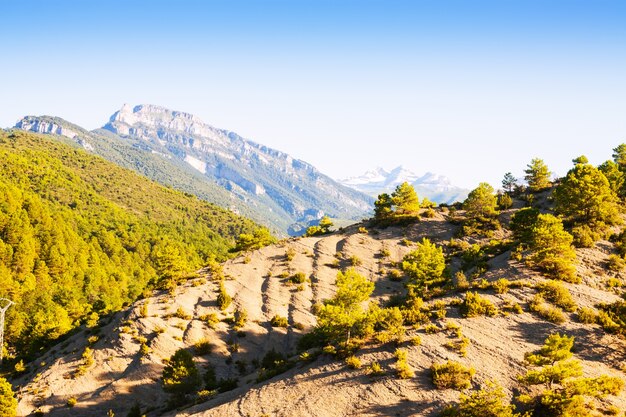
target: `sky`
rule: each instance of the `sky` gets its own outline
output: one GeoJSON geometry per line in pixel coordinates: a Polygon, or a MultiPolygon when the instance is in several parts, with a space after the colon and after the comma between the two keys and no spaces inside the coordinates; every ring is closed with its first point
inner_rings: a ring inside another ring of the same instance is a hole
{"type": "Polygon", "coordinates": [[[110,1],[0,0],[0,127],[10,127],[24,115],[56,115],[90,130],[102,126],[122,104],[155,104],[198,115],[205,122],[291,154],[310,163],[335,179],[357,175],[378,166],[390,169],[400,164],[418,173],[433,172],[448,176],[455,185],[472,188],[484,180],[497,188],[506,171],[520,177],[531,159],[540,156],[557,175],[565,175],[574,157],[584,154],[596,165],[611,157],[612,149],[626,140],[626,2],[603,0],[524,0],[476,1],[420,0],[300,0],[110,1]]]}

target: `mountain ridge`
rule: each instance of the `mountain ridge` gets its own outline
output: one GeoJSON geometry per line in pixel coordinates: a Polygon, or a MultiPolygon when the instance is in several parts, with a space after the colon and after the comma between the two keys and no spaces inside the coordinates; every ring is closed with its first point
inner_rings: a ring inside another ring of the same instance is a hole
{"type": "Polygon", "coordinates": [[[234,132],[210,126],[194,115],[153,105],[124,106],[111,116],[103,128],[88,131],[61,119],[47,116],[27,116],[16,123],[16,128],[48,134],[61,135],[74,141],[80,146],[126,167],[130,167],[160,182],[191,193],[264,223],[272,225],[275,230],[292,235],[300,234],[324,215],[346,221],[360,219],[371,209],[372,197],[338,183],[305,161],[293,158],[286,153],[243,138],[234,132]],[[167,178],[167,169],[175,169],[176,173],[171,180],[167,178]],[[180,178],[193,177],[193,184],[188,185],[180,178]]]}

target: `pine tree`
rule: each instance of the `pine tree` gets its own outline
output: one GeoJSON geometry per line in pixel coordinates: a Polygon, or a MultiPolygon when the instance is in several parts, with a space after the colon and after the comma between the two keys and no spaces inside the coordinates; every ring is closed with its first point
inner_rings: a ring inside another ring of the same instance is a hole
{"type": "Polygon", "coordinates": [[[508,193],[512,193],[514,191],[515,187],[517,184],[517,178],[516,178],[509,172],[507,172],[504,176],[502,183],[503,190],[508,193]]]}
{"type": "Polygon", "coordinates": [[[539,214],[535,223],[530,232],[530,242],[529,244],[530,252],[525,261],[531,266],[541,270],[550,276],[570,282],[576,282],[577,280],[573,263],[576,258],[576,254],[572,245],[573,237],[565,231],[561,220],[550,214],[539,214]]]}
{"type": "Polygon", "coordinates": [[[188,351],[184,349],[178,349],[169,360],[163,371],[162,377],[163,381],[163,387],[165,391],[174,394],[176,403],[180,403],[189,393],[194,393],[201,383],[201,379],[196,365],[193,359],[193,355],[188,351]]]}
{"type": "Polygon", "coordinates": [[[625,182],[625,176],[616,163],[610,160],[608,160],[599,166],[598,168],[604,175],[607,179],[609,183],[611,190],[618,196],[622,198],[626,197],[626,189],[624,188],[625,182]]]}
{"type": "Polygon", "coordinates": [[[337,277],[337,291],[334,297],[326,302],[319,310],[317,314],[318,318],[318,323],[317,328],[329,342],[338,344],[343,342],[348,343],[351,337],[358,335],[360,330],[363,331],[363,323],[367,318],[367,314],[361,305],[364,301],[368,300],[374,288],[374,283],[369,281],[351,268],[343,272],[338,272],[337,277]]]}
{"type": "Polygon", "coordinates": [[[393,213],[392,209],[393,203],[392,199],[390,195],[386,193],[381,193],[378,197],[374,204],[375,204],[374,212],[375,214],[375,219],[378,220],[389,218],[393,213]]]}
{"type": "Polygon", "coordinates": [[[479,186],[470,192],[464,203],[464,207],[467,212],[468,217],[475,218],[486,218],[495,216],[497,213],[496,209],[497,199],[492,186],[484,182],[479,184],[479,186]]]}
{"type": "Polygon", "coordinates": [[[550,178],[551,173],[546,165],[543,160],[538,158],[532,159],[530,164],[527,165],[527,169],[523,172],[526,174],[524,178],[527,181],[529,188],[532,192],[536,192],[546,188],[551,185],[550,178]]]}
{"type": "Polygon", "coordinates": [[[442,248],[435,245],[429,239],[425,238],[417,244],[417,248],[403,257],[402,268],[408,275],[409,279],[407,286],[417,289],[427,291],[429,282],[440,280],[443,276],[445,268],[445,258],[443,254],[442,248]]]}
{"type": "Polygon", "coordinates": [[[619,224],[620,220],[619,215],[618,200],[607,179],[600,170],[587,163],[578,163],[569,172],[555,191],[555,211],[563,216],[568,224],[575,225],[585,225],[590,227],[594,230],[601,231],[607,225],[619,224]]]}
{"type": "Polygon", "coordinates": [[[412,214],[419,212],[420,204],[418,197],[413,186],[406,182],[405,182],[397,186],[391,197],[395,211],[395,213],[399,215],[412,214]]]}

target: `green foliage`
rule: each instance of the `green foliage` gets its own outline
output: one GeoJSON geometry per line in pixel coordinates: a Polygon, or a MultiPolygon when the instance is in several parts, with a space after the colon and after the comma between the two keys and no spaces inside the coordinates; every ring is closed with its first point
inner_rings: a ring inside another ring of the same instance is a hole
{"type": "Polygon", "coordinates": [[[578,319],[581,323],[588,324],[595,324],[597,320],[597,314],[595,310],[591,308],[583,307],[578,310],[577,315],[578,319]]]}
{"type": "Polygon", "coordinates": [[[397,360],[396,365],[396,370],[400,379],[409,379],[414,377],[415,373],[408,363],[408,352],[404,349],[396,349],[394,354],[397,360]]]}
{"type": "Polygon", "coordinates": [[[506,194],[499,194],[497,198],[497,205],[499,210],[506,210],[512,207],[513,202],[511,197],[510,195],[505,193],[506,194]]]}
{"type": "Polygon", "coordinates": [[[564,217],[567,224],[574,226],[586,225],[592,232],[603,232],[607,225],[620,224],[621,220],[619,216],[618,200],[616,194],[611,188],[607,179],[601,171],[589,164],[578,164],[570,170],[555,191],[555,211],[564,217]]]}
{"type": "Polygon", "coordinates": [[[392,193],[391,197],[395,214],[402,215],[414,214],[418,212],[420,208],[420,202],[413,186],[406,182],[404,182],[396,187],[395,191],[392,193]]]}
{"type": "Polygon", "coordinates": [[[517,178],[516,178],[509,172],[507,172],[504,176],[502,182],[502,187],[505,192],[510,194],[514,191],[517,184],[517,178]]]}
{"type": "Polygon", "coordinates": [[[509,226],[513,232],[515,239],[523,243],[530,243],[532,239],[532,230],[536,225],[538,217],[540,213],[538,209],[527,207],[528,208],[523,208],[516,212],[512,217],[509,226]]]}
{"type": "Polygon", "coordinates": [[[276,243],[277,239],[272,235],[268,228],[260,227],[252,233],[246,233],[240,234],[235,247],[234,251],[250,251],[254,250],[276,243]]]}
{"type": "Polygon", "coordinates": [[[368,313],[367,322],[373,329],[367,333],[376,333],[376,340],[382,343],[386,343],[393,340],[397,340],[403,337],[405,333],[405,329],[403,325],[403,316],[401,310],[397,307],[381,308],[374,304],[371,304],[368,313]]]}
{"type": "Polygon", "coordinates": [[[520,415],[514,412],[514,406],[508,403],[506,396],[502,388],[493,382],[487,382],[486,387],[479,390],[471,392],[469,395],[461,394],[459,404],[445,409],[442,416],[447,417],[515,417],[520,415]]]}
{"type": "Polygon", "coordinates": [[[26,355],[62,336],[82,322],[95,325],[99,317],[119,310],[154,287],[171,288],[190,271],[196,270],[211,259],[226,259],[237,234],[253,229],[253,223],[237,217],[228,211],[161,186],[99,158],[54,141],[25,133],[0,134],[0,296],[11,298],[16,304],[8,311],[5,338],[10,350],[26,355]]]}
{"type": "Polygon", "coordinates": [[[318,225],[308,227],[305,234],[307,236],[315,236],[324,235],[330,233],[330,229],[334,224],[328,216],[323,216],[320,220],[318,225]]]}
{"type": "Polygon", "coordinates": [[[607,179],[610,187],[613,192],[618,196],[623,198],[625,189],[624,190],[625,180],[624,172],[620,170],[620,167],[614,162],[609,160],[600,165],[598,168],[604,175],[607,179]]]}
{"type": "Polygon", "coordinates": [[[551,185],[550,178],[551,173],[546,165],[543,160],[538,158],[533,158],[525,171],[525,175],[524,179],[527,181],[529,189],[533,192],[541,191],[551,185]]]}
{"type": "Polygon", "coordinates": [[[548,280],[537,285],[537,288],[540,294],[546,299],[555,305],[564,309],[565,311],[572,312],[576,311],[577,307],[568,289],[560,282],[552,280],[548,280]]]}
{"type": "Polygon", "coordinates": [[[285,317],[278,315],[274,315],[276,316],[273,316],[270,322],[273,327],[278,327],[287,328],[289,324],[288,323],[288,319],[285,317]]]}
{"type": "Polygon", "coordinates": [[[508,279],[504,278],[500,278],[492,283],[492,287],[498,295],[499,294],[504,294],[508,292],[510,287],[510,282],[508,279]]]}
{"type": "Polygon", "coordinates": [[[0,414],[4,417],[16,417],[17,401],[14,395],[11,384],[4,378],[0,377],[0,414]]]}
{"type": "Polygon", "coordinates": [[[199,319],[203,322],[211,329],[215,329],[215,328],[220,321],[216,313],[208,313],[208,314],[200,316],[199,319]]]}
{"type": "Polygon", "coordinates": [[[353,355],[352,356],[347,357],[345,361],[349,368],[350,367],[352,369],[360,369],[362,366],[360,359],[353,355]]]}
{"type": "Polygon", "coordinates": [[[537,314],[544,319],[556,324],[561,324],[565,322],[565,316],[560,308],[548,305],[540,294],[536,294],[534,298],[529,302],[529,309],[537,314]]]}
{"type": "Polygon", "coordinates": [[[244,327],[247,321],[247,319],[248,315],[246,310],[237,308],[234,313],[233,320],[233,329],[238,330],[244,327]]]}
{"type": "Polygon", "coordinates": [[[261,367],[257,378],[257,382],[261,382],[271,378],[290,369],[294,364],[286,359],[284,355],[272,349],[266,353],[261,362],[261,367]]]}
{"type": "Polygon", "coordinates": [[[602,325],[608,332],[621,334],[622,335],[626,335],[626,301],[619,301],[609,304],[603,304],[598,307],[602,310],[598,316],[598,323],[602,325]]]}
{"type": "Polygon", "coordinates": [[[466,367],[459,363],[454,361],[448,361],[445,363],[434,363],[431,367],[433,384],[439,389],[448,389],[463,390],[469,388],[471,385],[471,381],[475,373],[474,368],[466,367]]]}
{"type": "Polygon", "coordinates": [[[375,219],[380,220],[387,219],[393,215],[393,209],[392,211],[393,202],[391,197],[388,193],[380,194],[374,204],[375,206],[374,211],[375,219]]]}
{"type": "Polygon", "coordinates": [[[369,298],[374,288],[374,284],[351,268],[337,274],[337,291],[334,297],[326,302],[317,312],[318,322],[316,330],[322,334],[325,339],[333,343],[349,342],[351,337],[364,334],[367,315],[361,304],[369,298]]]}
{"type": "Polygon", "coordinates": [[[546,390],[538,394],[534,400],[534,414],[551,417],[584,416],[590,416],[589,410],[592,406],[587,400],[593,398],[601,398],[607,395],[617,395],[622,391],[624,383],[621,379],[604,375],[594,378],[582,378],[582,367],[579,360],[572,359],[572,349],[575,338],[564,335],[552,334],[546,340],[545,344],[538,352],[525,354],[525,358],[528,364],[536,366],[518,379],[528,385],[544,385],[546,390]]]}
{"type": "Polygon", "coordinates": [[[222,311],[227,309],[231,303],[232,302],[232,298],[226,291],[223,281],[221,281],[219,285],[219,290],[218,295],[216,300],[219,308],[222,311]]]}
{"type": "Polygon", "coordinates": [[[467,292],[460,309],[462,316],[467,318],[481,316],[481,315],[494,316],[499,312],[493,303],[487,299],[482,297],[476,292],[467,292]]]}
{"type": "Polygon", "coordinates": [[[576,258],[576,254],[572,245],[572,236],[564,230],[561,220],[549,214],[539,214],[535,224],[532,228],[530,233],[529,254],[526,259],[526,263],[530,266],[538,269],[550,276],[559,279],[569,282],[576,282],[580,279],[576,277],[573,263],[576,258]]]}
{"type": "Polygon", "coordinates": [[[178,308],[174,314],[174,317],[176,317],[183,320],[191,320],[191,315],[185,311],[182,307],[178,307],[178,308]]]}
{"type": "Polygon", "coordinates": [[[190,393],[195,392],[202,382],[192,354],[185,349],[178,349],[175,353],[168,361],[167,365],[164,367],[162,377],[164,390],[169,393],[174,394],[175,398],[183,400],[190,393]]]}
{"type": "Polygon", "coordinates": [[[441,247],[439,247],[432,243],[428,239],[424,238],[422,242],[418,242],[416,249],[404,256],[402,264],[403,271],[408,275],[409,279],[407,286],[422,290],[427,291],[429,284],[440,282],[443,278],[445,267],[445,258],[441,247]]]}
{"type": "Polygon", "coordinates": [[[483,182],[476,188],[469,193],[467,198],[463,204],[464,208],[467,212],[468,217],[473,218],[487,218],[495,216],[497,213],[496,209],[497,199],[492,186],[483,182]]]}

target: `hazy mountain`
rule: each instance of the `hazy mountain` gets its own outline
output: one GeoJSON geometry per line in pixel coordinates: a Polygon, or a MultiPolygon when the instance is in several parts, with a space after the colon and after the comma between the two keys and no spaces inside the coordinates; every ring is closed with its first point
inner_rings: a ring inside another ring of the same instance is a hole
{"type": "Polygon", "coordinates": [[[27,116],[16,124],[17,128],[64,137],[88,150],[126,167],[130,167],[159,182],[196,195],[269,225],[280,231],[295,235],[325,214],[338,219],[358,220],[371,210],[373,199],[369,196],[340,184],[320,172],[308,163],[293,158],[287,154],[245,139],[233,132],[216,128],[205,123],[196,116],[151,105],[130,106],[126,105],[117,111],[103,128],[91,132],[58,118],[27,116]]]}
{"type": "Polygon", "coordinates": [[[428,172],[421,176],[407,169],[402,166],[398,166],[390,171],[378,167],[373,170],[367,171],[362,175],[339,180],[341,184],[350,187],[374,197],[381,193],[388,192],[392,192],[396,186],[404,182],[408,182],[414,186],[419,196],[427,198],[438,203],[452,203],[456,201],[463,201],[466,197],[469,190],[454,186],[448,178],[444,176],[428,172]]]}

